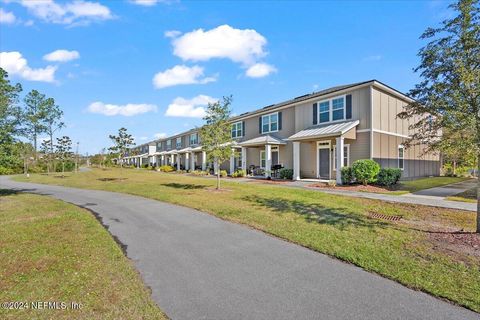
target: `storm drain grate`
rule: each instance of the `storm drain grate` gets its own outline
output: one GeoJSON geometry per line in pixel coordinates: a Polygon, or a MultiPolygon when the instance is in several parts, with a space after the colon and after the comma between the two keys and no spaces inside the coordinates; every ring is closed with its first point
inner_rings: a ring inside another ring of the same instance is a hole
{"type": "Polygon", "coordinates": [[[400,216],[393,216],[376,213],[370,213],[369,217],[377,219],[381,219],[391,221],[397,221],[401,220],[402,217],[400,216]]]}

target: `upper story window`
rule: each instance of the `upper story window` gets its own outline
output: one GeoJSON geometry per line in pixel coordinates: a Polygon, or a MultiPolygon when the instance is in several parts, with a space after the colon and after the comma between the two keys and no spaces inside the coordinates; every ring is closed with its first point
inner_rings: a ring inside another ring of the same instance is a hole
{"type": "Polygon", "coordinates": [[[172,143],[172,141],[171,140],[167,140],[166,143],[166,145],[167,149],[171,149],[172,143]]]}
{"type": "Polygon", "coordinates": [[[274,113],[262,116],[262,133],[275,132],[279,130],[278,127],[278,112],[274,113]]]}
{"type": "Polygon", "coordinates": [[[242,137],[244,135],[243,130],[243,124],[241,121],[232,124],[231,133],[231,137],[234,138],[242,137]]]}
{"type": "Polygon", "coordinates": [[[404,147],[403,145],[399,145],[398,148],[398,169],[399,167],[402,171],[404,168],[404,147]]]}
{"type": "Polygon", "coordinates": [[[176,140],[176,147],[177,149],[182,147],[182,139],[181,137],[177,137],[176,140]]]}
{"type": "Polygon", "coordinates": [[[198,144],[198,134],[196,133],[192,133],[194,134],[190,134],[190,145],[194,145],[198,144]]]}
{"type": "Polygon", "coordinates": [[[340,121],[352,118],[351,95],[347,95],[324,100],[319,102],[317,111],[317,104],[314,104],[314,124],[326,123],[329,122],[340,121]]]}
{"type": "Polygon", "coordinates": [[[162,148],[162,142],[157,142],[156,146],[157,150],[161,150],[162,148]]]}

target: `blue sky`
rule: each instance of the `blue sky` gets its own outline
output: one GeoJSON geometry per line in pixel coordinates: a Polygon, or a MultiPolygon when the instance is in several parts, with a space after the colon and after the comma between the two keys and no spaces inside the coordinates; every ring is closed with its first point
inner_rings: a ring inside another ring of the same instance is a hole
{"type": "Polygon", "coordinates": [[[174,134],[202,124],[203,107],[208,102],[226,95],[233,95],[233,113],[238,114],[331,86],[373,79],[377,79],[405,93],[419,80],[412,70],[418,63],[417,51],[425,43],[418,39],[423,31],[448,17],[447,1],[397,1],[277,2],[165,1],[145,0],[140,4],[130,1],[0,1],[0,65],[9,71],[11,80],[22,84],[25,92],[36,89],[55,99],[65,112],[66,128],[61,132],[80,142],[80,152],[95,153],[111,144],[107,137],[124,125],[136,138],[137,145],[154,139],[154,135],[174,134]]]}

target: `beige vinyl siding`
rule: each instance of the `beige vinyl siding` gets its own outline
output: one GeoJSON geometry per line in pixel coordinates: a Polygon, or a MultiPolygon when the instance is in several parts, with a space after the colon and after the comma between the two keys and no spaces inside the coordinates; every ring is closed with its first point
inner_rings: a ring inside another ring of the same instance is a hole
{"type": "Polygon", "coordinates": [[[352,140],[348,139],[345,140],[345,144],[350,144],[350,165],[357,160],[366,159],[370,159],[370,132],[363,132],[361,133],[357,133],[356,140],[352,140]]]}
{"type": "Polygon", "coordinates": [[[372,102],[373,112],[372,116],[373,122],[373,129],[405,135],[409,135],[408,129],[410,121],[401,119],[397,117],[398,113],[402,112],[404,107],[407,105],[407,102],[389,93],[381,91],[378,88],[372,87],[372,102]]]}
{"type": "MultiPolygon", "coordinates": [[[[360,122],[357,129],[370,129],[370,92],[368,87],[353,90],[345,93],[345,95],[352,94],[352,120],[359,120],[360,122]]],[[[313,103],[343,95],[334,94],[322,97],[315,101],[311,101],[307,103],[303,103],[295,106],[295,132],[303,130],[313,125],[313,103]]]]}

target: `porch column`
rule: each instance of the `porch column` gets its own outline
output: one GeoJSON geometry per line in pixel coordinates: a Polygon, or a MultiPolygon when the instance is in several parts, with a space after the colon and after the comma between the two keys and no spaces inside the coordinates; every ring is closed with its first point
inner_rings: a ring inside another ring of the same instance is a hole
{"type": "Polygon", "coordinates": [[[161,165],[165,165],[165,156],[163,155],[161,155],[161,165]]]}
{"type": "Polygon", "coordinates": [[[175,156],[173,153],[170,158],[171,163],[169,164],[173,167],[175,164],[175,162],[174,158],[175,160],[175,156]]]}
{"type": "Polygon", "coordinates": [[[296,141],[294,142],[293,143],[293,180],[300,180],[300,142],[296,141]]]}
{"type": "Polygon", "coordinates": [[[206,152],[204,151],[202,151],[202,171],[205,171],[206,169],[206,152]]]}
{"type": "Polygon", "coordinates": [[[339,186],[340,185],[342,184],[341,175],[341,169],[343,166],[344,160],[343,162],[344,154],[344,138],[345,137],[341,136],[336,138],[336,169],[337,167],[336,174],[336,182],[339,186]]]}
{"type": "Polygon", "coordinates": [[[190,167],[191,171],[194,171],[195,169],[195,156],[194,152],[191,152],[190,155],[190,167]]]}
{"type": "Polygon", "coordinates": [[[175,155],[177,156],[177,170],[178,172],[181,168],[180,167],[180,163],[181,157],[180,159],[180,154],[175,155]]]}
{"type": "Polygon", "coordinates": [[[232,148],[232,153],[230,157],[230,163],[229,172],[230,170],[229,174],[232,175],[234,173],[235,169],[235,150],[236,149],[232,148]]]}
{"type": "Polygon", "coordinates": [[[187,170],[188,172],[189,168],[190,159],[189,157],[189,153],[187,153],[189,152],[185,153],[185,170],[187,170]]]}
{"type": "Polygon", "coordinates": [[[271,177],[271,161],[272,157],[271,150],[271,145],[267,144],[266,146],[265,144],[265,177],[271,177]]]}
{"type": "Polygon", "coordinates": [[[247,164],[247,156],[246,151],[247,153],[247,149],[246,147],[242,147],[241,150],[241,162],[242,168],[240,168],[246,172],[247,164]]]}

